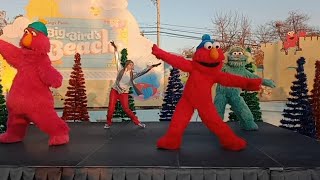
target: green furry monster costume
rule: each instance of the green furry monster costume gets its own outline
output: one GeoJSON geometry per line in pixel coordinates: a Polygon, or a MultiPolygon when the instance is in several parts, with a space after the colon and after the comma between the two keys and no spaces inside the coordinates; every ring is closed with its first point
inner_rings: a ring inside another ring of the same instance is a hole
{"type": "MultiPolygon", "coordinates": [[[[216,88],[216,94],[215,98],[214,103],[221,118],[224,118],[225,108],[228,103],[232,108],[237,117],[240,119],[240,127],[245,130],[258,130],[258,125],[254,121],[253,115],[244,100],[240,95],[242,89],[238,88],[226,87],[218,84],[216,88]]],[[[227,55],[227,62],[221,71],[250,78],[259,78],[259,76],[250,72],[246,70],[245,66],[248,62],[247,61],[249,57],[248,52],[241,47],[235,46],[237,47],[232,47],[229,51],[227,55]]],[[[275,83],[269,79],[263,79],[262,85],[270,87],[275,87],[275,83]]]]}

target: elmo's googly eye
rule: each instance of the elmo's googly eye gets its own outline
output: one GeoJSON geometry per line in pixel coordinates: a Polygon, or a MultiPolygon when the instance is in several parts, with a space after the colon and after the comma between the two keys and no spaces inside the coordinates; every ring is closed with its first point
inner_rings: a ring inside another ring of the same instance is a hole
{"type": "Polygon", "coordinates": [[[294,33],[294,31],[289,31],[287,34],[290,36],[292,36],[294,33]]]}
{"type": "Polygon", "coordinates": [[[221,47],[219,42],[214,42],[213,45],[213,47],[217,49],[221,47]]]}
{"type": "Polygon", "coordinates": [[[32,31],[31,32],[33,36],[36,36],[37,35],[36,32],[32,31]]]}
{"type": "Polygon", "coordinates": [[[24,31],[25,34],[29,34],[29,32],[26,28],[24,31]]]}
{"type": "Polygon", "coordinates": [[[206,42],[204,45],[205,48],[210,50],[211,48],[212,50],[213,44],[210,42],[206,42]]]}

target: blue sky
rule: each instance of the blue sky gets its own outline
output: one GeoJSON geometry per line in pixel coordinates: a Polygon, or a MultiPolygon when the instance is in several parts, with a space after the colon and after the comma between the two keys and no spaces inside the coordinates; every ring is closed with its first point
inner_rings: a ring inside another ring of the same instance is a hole
{"type": "MultiPolygon", "coordinates": [[[[196,31],[201,33],[207,31],[203,28],[212,28],[212,24],[211,20],[216,13],[224,13],[232,11],[236,11],[245,15],[251,20],[253,27],[262,24],[271,20],[282,20],[286,18],[289,11],[296,10],[300,12],[308,14],[311,17],[309,25],[320,27],[320,13],[319,9],[320,5],[320,0],[310,0],[306,1],[298,0],[269,0],[265,1],[257,0],[246,0],[242,1],[238,0],[228,0],[224,1],[212,0],[161,0],[161,23],[171,24],[192,27],[198,27],[202,29],[190,29],[188,30],[196,31]]],[[[156,22],[156,7],[148,0],[139,0],[139,3],[133,3],[133,0],[129,0],[129,9],[133,14],[141,25],[146,24],[151,24],[156,22]]],[[[199,42],[194,40],[188,40],[179,38],[165,37],[161,37],[161,48],[171,51],[176,51],[180,48],[190,47],[198,45],[199,42]]],[[[156,43],[156,37],[152,35],[151,39],[156,43]]],[[[186,30],[189,28],[181,28],[178,29],[186,30]]],[[[169,27],[164,25],[162,27],[169,27]]],[[[172,28],[175,26],[169,26],[172,28]]]]}
{"type": "MultiPolygon", "coordinates": [[[[162,27],[167,28],[167,33],[169,29],[176,29],[185,31],[197,32],[190,35],[193,36],[199,36],[200,39],[202,33],[211,33],[205,28],[212,28],[212,24],[211,19],[214,17],[215,13],[223,13],[231,11],[236,11],[245,15],[251,20],[253,27],[271,20],[282,20],[286,18],[289,11],[296,10],[307,14],[311,17],[309,24],[313,26],[320,27],[320,13],[319,9],[320,5],[320,0],[309,0],[305,1],[299,0],[270,0],[266,1],[254,0],[247,0],[243,1],[237,0],[220,1],[214,0],[161,0],[161,23],[163,23],[162,27]]],[[[128,0],[129,5],[128,8],[135,17],[141,27],[151,26],[154,27],[156,22],[156,8],[150,0],[128,0]]],[[[198,45],[199,41],[187,39],[162,36],[161,39],[161,47],[166,50],[176,52],[184,48],[198,45]]],[[[2,1],[0,10],[6,10],[8,13],[8,17],[11,18],[18,14],[24,14],[24,8],[28,1],[26,0],[0,0],[2,1]]],[[[151,40],[156,43],[156,36],[146,36],[151,40]]],[[[151,28],[143,30],[156,30],[151,28]]],[[[178,34],[182,32],[174,32],[178,34]]]]}

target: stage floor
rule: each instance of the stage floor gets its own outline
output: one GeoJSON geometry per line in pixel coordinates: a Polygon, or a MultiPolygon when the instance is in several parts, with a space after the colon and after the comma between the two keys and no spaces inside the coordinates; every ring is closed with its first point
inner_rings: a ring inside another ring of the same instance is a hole
{"type": "Polygon", "coordinates": [[[9,144],[0,144],[0,166],[57,166],[86,167],[91,166],[114,167],[222,167],[227,167],[231,168],[235,167],[284,168],[300,167],[309,168],[320,167],[320,142],[293,132],[265,123],[258,123],[260,130],[252,132],[247,132],[240,130],[237,123],[228,123],[236,133],[248,141],[248,148],[240,152],[232,152],[221,149],[215,136],[209,132],[207,128],[201,123],[191,123],[185,133],[181,149],[176,151],[170,151],[157,149],[155,144],[158,138],[163,135],[168,126],[169,122],[160,122],[146,123],[147,129],[142,129],[135,126],[130,122],[123,123],[116,123],[109,129],[103,129],[103,123],[70,123],[71,132],[70,143],[64,146],[50,147],[47,146],[48,137],[38,129],[33,126],[30,127],[26,138],[23,143],[9,144]]]}

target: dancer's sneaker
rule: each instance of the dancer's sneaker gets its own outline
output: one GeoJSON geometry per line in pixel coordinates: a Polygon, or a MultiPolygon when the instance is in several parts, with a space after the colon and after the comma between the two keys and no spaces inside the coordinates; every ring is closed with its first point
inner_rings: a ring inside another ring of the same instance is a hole
{"type": "Polygon", "coordinates": [[[138,124],[136,125],[142,128],[146,128],[146,125],[142,123],[140,123],[138,124]]]}
{"type": "Polygon", "coordinates": [[[104,129],[109,129],[110,127],[110,125],[106,124],[104,125],[104,129]]]}

